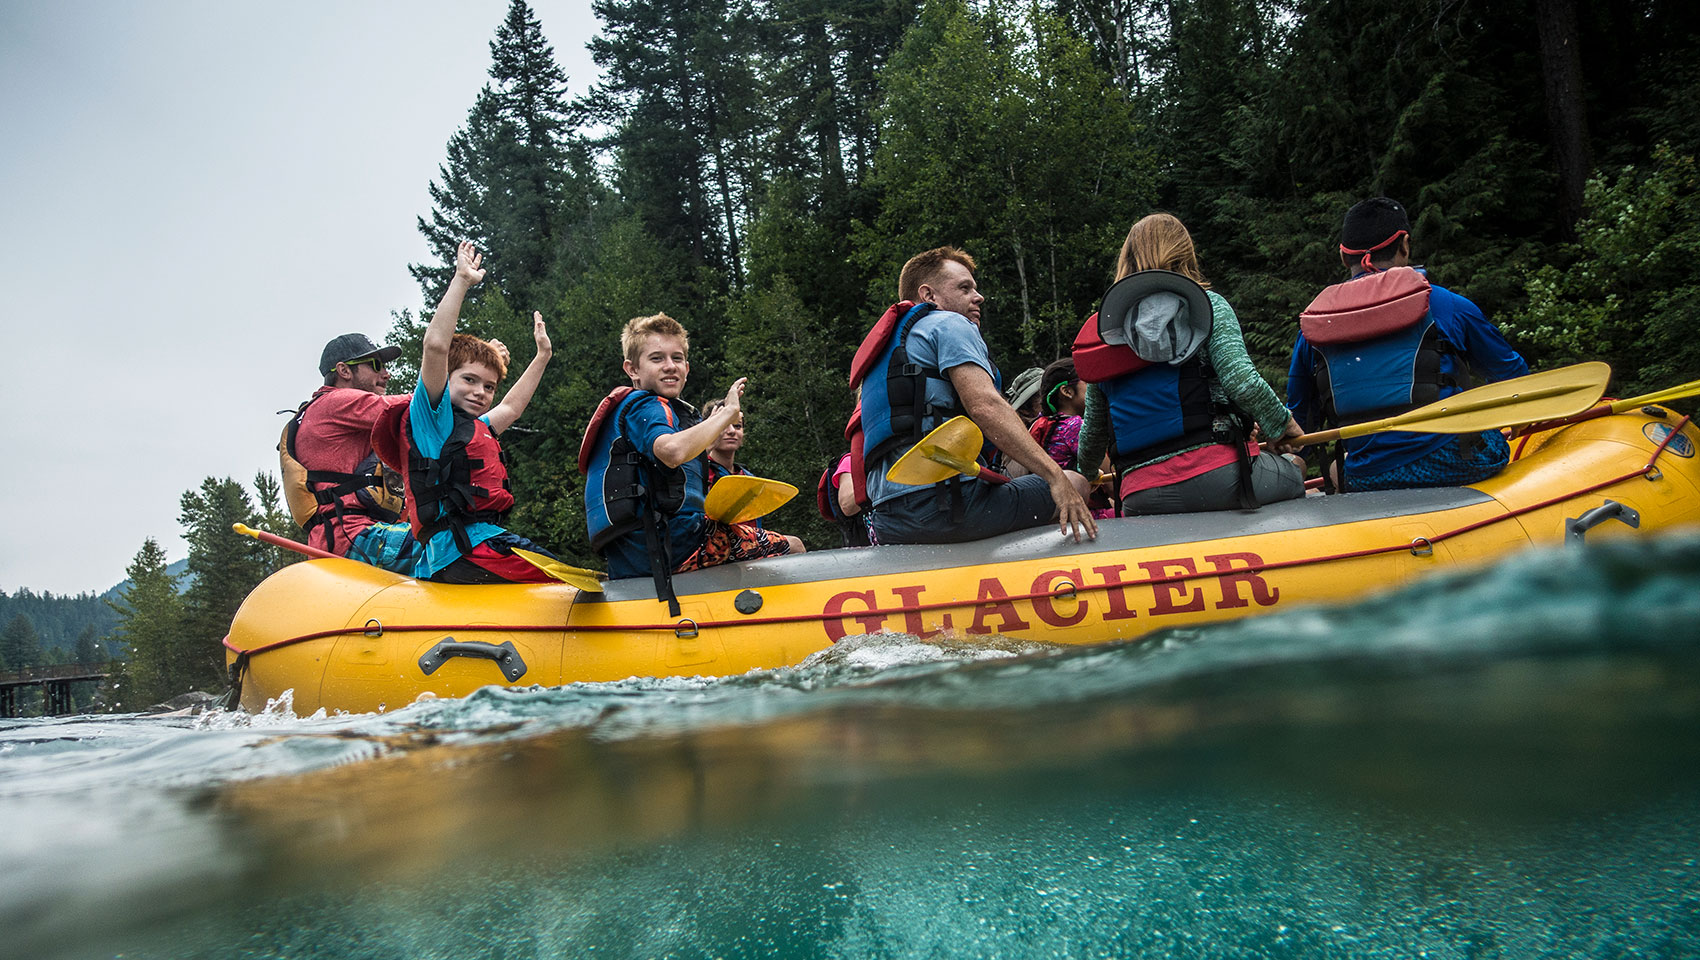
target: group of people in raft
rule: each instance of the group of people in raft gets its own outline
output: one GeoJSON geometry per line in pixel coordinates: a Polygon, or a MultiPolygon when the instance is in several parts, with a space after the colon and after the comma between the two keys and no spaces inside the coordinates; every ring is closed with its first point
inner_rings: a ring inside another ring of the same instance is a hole
{"type": "MultiPolygon", "coordinates": [[[[1234,309],[1204,279],[1191,237],[1179,219],[1159,212],[1134,222],[1119,253],[1115,282],[1075,340],[1072,356],[1022,373],[1006,388],[982,336],[983,306],[971,255],[950,246],[911,257],[898,276],[898,298],[860,344],[849,377],[859,400],[846,433],[851,448],[818,483],[819,507],[839,521],[848,545],[963,542],[1054,522],[1072,539],[1095,538],[1101,517],[1247,508],[1305,495],[1304,468],[1292,441],[1306,430],[1388,417],[1469,388],[1471,369],[1489,382],[1524,375],[1527,365],[1470,300],[1430,282],[1411,262],[1410,221],[1399,203],[1382,196],[1355,204],[1344,217],[1339,255],[1351,278],[1325,289],[1302,315],[1283,403],[1250,361],[1234,309]],[[933,428],[958,414],[971,418],[987,438],[982,460],[1011,474],[1007,482],[961,476],[923,487],[893,482],[886,471],[933,428]],[[1098,480],[1107,457],[1114,482],[1098,480]]],[[[535,357],[498,403],[510,356],[504,344],[454,332],[464,296],[485,277],[479,252],[463,242],[452,279],[424,335],[418,385],[410,396],[387,396],[388,366],[401,352],[350,333],[330,341],[320,359],[324,385],[294,413],[280,444],[286,492],[312,546],[422,579],[463,584],[547,581],[551,575],[515,551],[549,552],[504,527],[513,502],[499,436],[523,414],[553,353],[543,317],[534,312],[535,357]]],[[[754,523],[724,524],[703,512],[709,486],[731,472],[742,438],[743,378],[699,413],[681,399],[690,371],[688,333],[676,320],[660,313],[628,321],[621,335],[626,380],[597,406],[579,449],[590,541],[614,578],[653,576],[664,599],[673,573],[805,550],[801,541],[754,523]]],[[[1359,491],[1467,484],[1488,478],[1507,465],[1510,450],[1499,431],[1459,436],[1382,432],[1336,445],[1323,470],[1331,489],[1359,491]]]]}

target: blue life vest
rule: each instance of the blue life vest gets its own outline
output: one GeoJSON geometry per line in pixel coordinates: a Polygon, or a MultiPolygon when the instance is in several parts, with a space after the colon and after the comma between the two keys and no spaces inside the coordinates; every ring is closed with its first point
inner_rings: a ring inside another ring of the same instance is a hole
{"type": "Polygon", "coordinates": [[[1454,377],[1441,373],[1442,356],[1458,351],[1444,338],[1428,307],[1429,282],[1411,267],[1396,267],[1378,274],[1336,284],[1324,290],[1301,316],[1301,330],[1312,349],[1314,379],[1326,419],[1338,427],[1396,415],[1456,394],[1464,388],[1454,377]]]}
{"type": "MultiPolygon", "coordinates": [[[[627,435],[626,418],[637,403],[655,394],[627,386],[616,389],[602,400],[591,419],[581,443],[577,467],[586,478],[585,509],[590,545],[600,555],[605,556],[610,543],[642,529],[659,599],[668,602],[672,616],[679,613],[670,580],[672,567],[685,558],[672,557],[669,521],[685,507],[691,491],[694,467],[699,508],[702,496],[702,467],[696,461],[670,469],[659,466],[639,451],[627,435]]],[[[690,426],[688,412],[680,411],[681,428],[690,426]]]]}
{"type": "MultiPolygon", "coordinates": [[[[914,444],[945,420],[965,412],[949,378],[936,367],[924,367],[910,360],[905,341],[917,322],[938,308],[931,301],[918,304],[902,301],[889,307],[863,340],[851,365],[850,388],[861,389],[857,409],[845,431],[850,443],[858,500],[865,499],[866,466],[905,446],[914,444]],[[928,382],[941,382],[952,401],[943,407],[927,402],[928,382]]],[[[1001,374],[993,364],[991,373],[996,390],[1002,392],[1001,374]]],[[[988,441],[983,457],[994,450],[988,441]]]]}
{"type": "Polygon", "coordinates": [[[900,445],[917,441],[927,433],[929,416],[933,426],[961,412],[959,406],[941,410],[932,407],[926,402],[927,380],[949,381],[937,368],[924,368],[910,361],[905,343],[916,322],[937,308],[933,303],[924,302],[915,305],[901,316],[868,376],[862,383],[863,462],[873,462],[900,445]]]}
{"type": "Polygon", "coordinates": [[[1119,472],[1187,448],[1231,439],[1216,432],[1217,417],[1228,412],[1212,400],[1211,387],[1216,375],[1203,348],[1179,366],[1154,363],[1099,384],[1108,401],[1111,436],[1110,457],[1119,472]]]}

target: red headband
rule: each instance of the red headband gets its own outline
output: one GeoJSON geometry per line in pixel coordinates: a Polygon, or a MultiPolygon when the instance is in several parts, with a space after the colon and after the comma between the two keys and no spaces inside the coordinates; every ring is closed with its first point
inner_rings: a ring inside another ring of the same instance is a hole
{"type": "Polygon", "coordinates": [[[1393,244],[1403,237],[1408,236],[1408,230],[1398,230],[1382,242],[1365,249],[1352,249],[1347,247],[1342,243],[1339,249],[1342,254],[1362,254],[1361,264],[1366,271],[1375,272],[1371,259],[1371,254],[1393,244]]]}

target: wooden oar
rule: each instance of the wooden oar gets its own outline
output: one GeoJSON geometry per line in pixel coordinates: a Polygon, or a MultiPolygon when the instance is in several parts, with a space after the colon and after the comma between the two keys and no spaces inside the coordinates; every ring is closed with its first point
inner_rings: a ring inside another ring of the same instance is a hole
{"type": "Polygon", "coordinates": [[[1674,387],[1641,396],[1600,404],[1578,414],[1560,419],[1533,423],[1523,429],[1521,433],[1532,433],[1606,416],[1618,414],[1647,405],[1664,403],[1673,400],[1700,396],[1700,379],[1674,387]]]}
{"type": "Polygon", "coordinates": [[[887,479],[892,482],[915,485],[930,485],[959,474],[983,479],[995,483],[1008,483],[1008,478],[977,463],[976,459],[984,444],[982,430],[966,416],[957,416],[945,422],[922,438],[887,471],[887,479]]]}
{"type": "Polygon", "coordinates": [[[1400,415],[1296,437],[1290,442],[1302,446],[1390,431],[1429,433],[1471,433],[1569,417],[1587,410],[1599,400],[1610,378],[1610,366],[1598,361],[1583,363],[1478,387],[1400,415]]]}
{"type": "Polygon", "coordinates": [[[728,475],[714,482],[705,499],[704,512],[709,518],[728,524],[745,523],[767,515],[787,503],[798,494],[798,488],[786,482],[747,475],[728,475]]]}
{"type": "MultiPolygon", "coordinates": [[[[535,553],[516,549],[514,553],[558,580],[586,591],[602,592],[601,579],[596,572],[570,566],[535,553]]],[[[263,531],[256,530],[237,522],[232,528],[236,533],[316,559],[343,559],[334,554],[263,531]]]]}
{"type": "Polygon", "coordinates": [[[511,552],[553,578],[587,592],[603,592],[603,587],[600,576],[594,571],[570,566],[560,561],[533,551],[515,548],[511,552]]]}

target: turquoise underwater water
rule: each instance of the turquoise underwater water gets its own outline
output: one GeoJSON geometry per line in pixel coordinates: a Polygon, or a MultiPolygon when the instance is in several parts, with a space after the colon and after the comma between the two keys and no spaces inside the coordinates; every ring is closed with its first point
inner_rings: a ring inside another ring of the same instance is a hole
{"type": "Polygon", "coordinates": [[[1052,648],[1040,636],[967,645],[897,636],[852,639],[798,667],[719,680],[625,682],[476,694],[375,715],[296,718],[284,712],[177,717],[101,716],[0,722],[0,957],[252,958],[685,957],[1700,957],[1700,539],[1623,541],[1582,551],[1539,553],[1346,608],[1312,610],[1089,649],[1052,648]]]}

